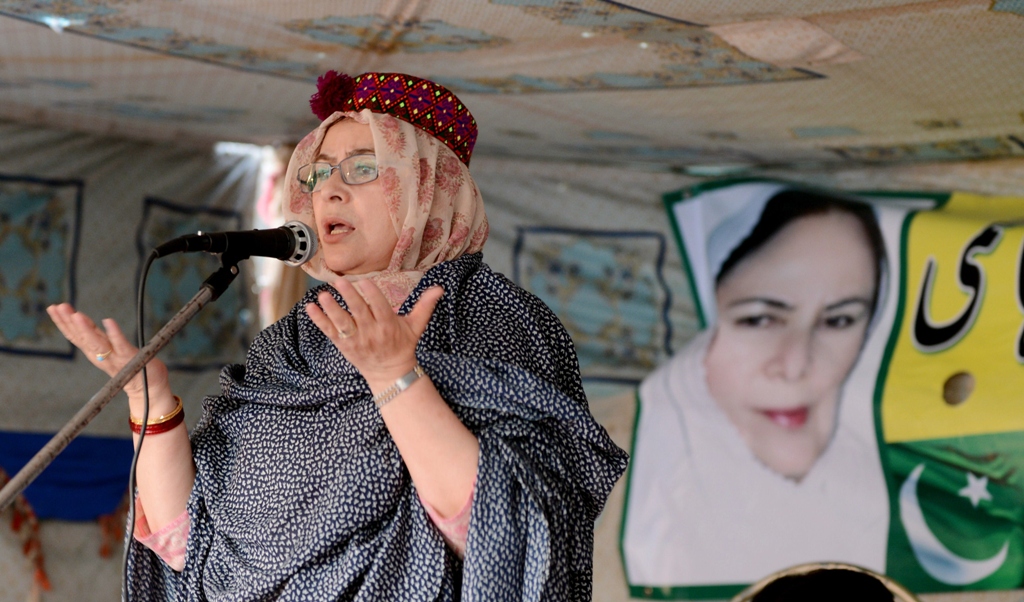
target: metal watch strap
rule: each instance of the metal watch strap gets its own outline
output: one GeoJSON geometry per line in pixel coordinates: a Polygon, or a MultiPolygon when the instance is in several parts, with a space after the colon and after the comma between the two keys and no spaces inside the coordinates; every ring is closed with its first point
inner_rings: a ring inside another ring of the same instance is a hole
{"type": "Polygon", "coordinates": [[[418,363],[412,370],[396,380],[392,386],[373,397],[374,404],[378,409],[393,399],[398,395],[405,390],[421,377],[425,376],[425,371],[418,363]]]}

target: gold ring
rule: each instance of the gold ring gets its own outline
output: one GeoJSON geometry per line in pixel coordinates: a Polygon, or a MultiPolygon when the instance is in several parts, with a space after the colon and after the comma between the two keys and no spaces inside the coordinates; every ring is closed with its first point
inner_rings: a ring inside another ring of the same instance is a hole
{"type": "Polygon", "coordinates": [[[339,336],[341,339],[345,339],[350,337],[353,335],[350,333],[348,333],[343,330],[339,329],[338,330],[339,336]]]}
{"type": "Polygon", "coordinates": [[[112,349],[104,353],[100,353],[95,356],[97,361],[101,362],[105,360],[112,352],[112,349]]]}

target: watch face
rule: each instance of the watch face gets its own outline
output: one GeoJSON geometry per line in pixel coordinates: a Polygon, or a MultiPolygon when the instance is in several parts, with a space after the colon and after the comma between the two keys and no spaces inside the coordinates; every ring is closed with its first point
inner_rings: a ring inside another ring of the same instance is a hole
{"type": "Polygon", "coordinates": [[[416,365],[413,370],[406,374],[396,381],[396,384],[400,390],[404,390],[419,378],[425,374],[422,368],[418,365],[416,365]]]}
{"type": "Polygon", "coordinates": [[[418,379],[423,376],[426,376],[425,372],[421,366],[417,364],[411,371],[401,377],[390,387],[384,391],[374,396],[373,400],[377,408],[379,408],[390,401],[400,393],[406,389],[418,379]]]}

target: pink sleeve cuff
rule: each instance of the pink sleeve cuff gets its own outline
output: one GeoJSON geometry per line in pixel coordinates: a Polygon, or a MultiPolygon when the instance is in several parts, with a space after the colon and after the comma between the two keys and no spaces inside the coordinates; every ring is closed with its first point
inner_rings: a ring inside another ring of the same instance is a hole
{"type": "Polygon", "coordinates": [[[136,540],[154,552],[167,564],[174,570],[179,572],[183,570],[185,561],[186,545],[190,528],[189,518],[186,510],[173,521],[155,533],[151,531],[140,500],[136,497],[135,504],[135,522],[133,535],[136,540]]]}
{"type": "Polygon", "coordinates": [[[469,497],[462,509],[455,515],[449,518],[444,518],[429,504],[420,497],[420,500],[430,519],[440,533],[446,543],[460,559],[464,559],[473,500],[475,495],[475,480],[469,497]]]}

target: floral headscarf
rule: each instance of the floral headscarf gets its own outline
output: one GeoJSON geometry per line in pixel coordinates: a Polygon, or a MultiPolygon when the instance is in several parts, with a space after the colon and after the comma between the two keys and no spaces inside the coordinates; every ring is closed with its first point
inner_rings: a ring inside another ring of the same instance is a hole
{"type": "Polygon", "coordinates": [[[357,112],[335,112],[299,142],[290,160],[286,174],[287,188],[284,211],[286,219],[302,221],[316,230],[311,194],[300,190],[297,174],[299,168],[313,161],[319,152],[327,130],[341,119],[349,119],[371,126],[380,182],[398,240],[389,265],[384,271],[358,275],[346,275],[335,273],[327,267],[320,249],[302,268],[314,278],[328,283],[343,277],[351,281],[368,278],[374,281],[395,308],[399,307],[426,271],[439,263],[482,250],[489,231],[481,195],[466,166],[449,147],[430,134],[407,122],[387,114],[376,113],[364,109],[357,112]]]}

